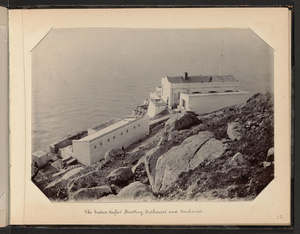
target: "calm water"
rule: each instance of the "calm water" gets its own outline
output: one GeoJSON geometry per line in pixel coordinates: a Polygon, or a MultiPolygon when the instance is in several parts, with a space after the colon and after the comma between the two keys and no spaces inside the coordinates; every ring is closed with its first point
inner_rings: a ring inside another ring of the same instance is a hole
{"type": "Polygon", "coordinates": [[[220,58],[223,50],[222,74],[232,74],[240,81],[241,89],[252,93],[269,91],[273,91],[273,50],[251,31],[238,29],[208,30],[145,30],[117,29],[63,30],[51,30],[48,35],[34,50],[32,56],[32,150],[48,150],[50,144],[72,134],[116,117],[121,118],[131,113],[138,103],[142,103],[156,87],[160,85],[161,77],[168,75],[182,75],[186,70],[191,75],[201,75],[219,74],[220,58]]]}

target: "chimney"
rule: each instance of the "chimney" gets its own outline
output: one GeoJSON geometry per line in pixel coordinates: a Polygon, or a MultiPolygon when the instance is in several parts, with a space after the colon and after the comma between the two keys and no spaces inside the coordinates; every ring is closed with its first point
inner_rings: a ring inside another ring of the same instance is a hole
{"type": "Polygon", "coordinates": [[[186,71],[184,74],[184,80],[188,80],[188,73],[186,71]]]}

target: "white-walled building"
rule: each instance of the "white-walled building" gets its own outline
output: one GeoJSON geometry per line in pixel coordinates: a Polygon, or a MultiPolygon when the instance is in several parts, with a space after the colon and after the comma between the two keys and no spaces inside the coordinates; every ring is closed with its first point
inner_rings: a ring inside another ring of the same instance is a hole
{"type": "Polygon", "coordinates": [[[119,148],[126,147],[130,145],[145,136],[149,134],[149,128],[150,122],[148,116],[144,116],[140,117],[136,116],[129,116],[122,120],[114,122],[110,125],[100,129],[100,130],[94,132],[90,131],[91,134],[85,137],[78,140],[73,140],[73,156],[81,163],[85,165],[90,165],[104,158],[105,153],[109,150],[113,148],[119,148]]]}
{"type": "Polygon", "coordinates": [[[232,75],[210,76],[201,76],[203,75],[195,76],[190,76],[186,72],[184,76],[167,76],[162,78],[161,87],[161,98],[166,102],[169,107],[178,106],[180,103],[180,96],[183,94],[197,94],[220,93],[226,92],[237,91],[239,86],[239,82],[232,75]]]}
{"type": "Polygon", "coordinates": [[[180,96],[180,108],[188,110],[193,111],[198,114],[200,114],[212,112],[218,110],[227,106],[229,106],[242,103],[243,102],[250,98],[250,94],[246,92],[242,91],[236,91],[234,92],[211,93],[201,94],[186,94],[182,93],[180,96]]]}
{"type": "Polygon", "coordinates": [[[158,99],[149,99],[149,103],[147,113],[148,114],[150,118],[154,117],[158,115],[167,109],[167,105],[166,104],[161,98],[156,98],[158,99]]]}
{"type": "Polygon", "coordinates": [[[47,165],[48,161],[48,154],[46,152],[42,151],[38,151],[33,153],[32,158],[33,162],[36,163],[38,168],[41,168],[47,165]]]}

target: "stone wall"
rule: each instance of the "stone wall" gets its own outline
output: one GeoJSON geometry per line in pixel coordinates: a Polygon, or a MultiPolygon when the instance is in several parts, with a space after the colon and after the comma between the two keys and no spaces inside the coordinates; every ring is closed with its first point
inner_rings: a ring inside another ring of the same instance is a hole
{"type": "Polygon", "coordinates": [[[67,146],[72,145],[72,141],[80,139],[86,136],[87,136],[88,132],[86,131],[82,131],[78,133],[70,136],[58,142],[51,145],[50,146],[50,152],[54,154],[57,154],[60,148],[63,148],[67,146]]]}

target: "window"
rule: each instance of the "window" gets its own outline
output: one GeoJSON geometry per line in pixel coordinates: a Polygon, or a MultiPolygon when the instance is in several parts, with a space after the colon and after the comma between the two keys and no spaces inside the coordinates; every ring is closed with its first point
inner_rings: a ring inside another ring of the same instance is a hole
{"type": "Polygon", "coordinates": [[[109,142],[110,140],[108,137],[107,141],[109,142]]]}
{"type": "Polygon", "coordinates": [[[135,129],[137,127],[134,126],[133,128],[135,129]]]}
{"type": "Polygon", "coordinates": [[[140,124],[138,124],[138,127],[140,127],[140,124]]]}
{"type": "Polygon", "coordinates": [[[123,135],[123,132],[121,132],[121,135],[123,135]]]}
{"type": "Polygon", "coordinates": [[[115,139],[115,136],[113,136],[113,139],[115,139]]]}
{"type": "Polygon", "coordinates": [[[96,145],[95,144],[94,149],[96,149],[96,145]]]}
{"type": "Polygon", "coordinates": [[[217,91],[210,91],[207,93],[217,93],[217,91]]]}
{"type": "Polygon", "coordinates": [[[126,131],[128,134],[128,129],[126,131]]]}
{"type": "Polygon", "coordinates": [[[102,146],[102,142],[100,142],[100,146],[102,146]]]}

